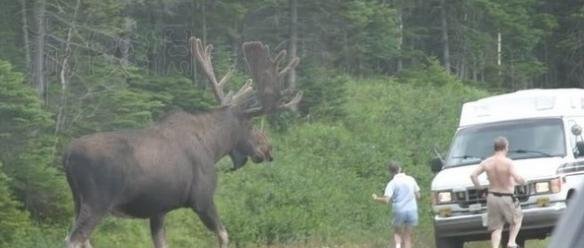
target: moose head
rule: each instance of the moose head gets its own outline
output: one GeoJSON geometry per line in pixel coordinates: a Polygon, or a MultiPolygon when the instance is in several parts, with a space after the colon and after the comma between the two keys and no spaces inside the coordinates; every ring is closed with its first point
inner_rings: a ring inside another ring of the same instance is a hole
{"type": "Polygon", "coordinates": [[[271,56],[269,47],[259,42],[246,42],[241,46],[251,77],[237,92],[229,91],[226,95],[223,90],[233,71],[229,71],[218,81],[212,62],[212,45],[204,45],[200,39],[192,37],[190,41],[192,55],[198,62],[209,82],[214,96],[218,103],[231,111],[241,124],[241,133],[234,149],[229,152],[233,165],[234,170],[241,168],[247,161],[249,156],[255,164],[265,161],[272,161],[271,148],[267,135],[262,131],[253,127],[252,119],[259,116],[273,114],[278,111],[289,109],[294,111],[302,98],[302,91],[295,92],[292,88],[283,89],[283,80],[288,72],[299,64],[299,57],[291,58],[285,67],[281,68],[282,63],[286,56],[286,51],[279,52],[276,56],[271,56]]]}

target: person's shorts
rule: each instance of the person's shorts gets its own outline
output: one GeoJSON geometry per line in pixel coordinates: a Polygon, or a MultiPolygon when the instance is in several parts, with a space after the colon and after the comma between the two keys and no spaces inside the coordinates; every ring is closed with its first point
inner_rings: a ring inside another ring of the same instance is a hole
{"type": "Polygon", "coordinates": [[[418,215],[417,210],[410,210],[406,211],[394,211],[393,216],[394,217],[393,221],[393,225],[394,227],[413,226],[417,226],[418,222],[418,215]]]}
{"type": "Polygon", "coordinates": [[[520,204],[518,200],[514,200],[512,196],[496,196],[491,193],[489,193],[487,197],[487,219],[488,229],[491,231],[501,228],[506,224],[515,224],[521,222],[523,215],[520,204]]]}

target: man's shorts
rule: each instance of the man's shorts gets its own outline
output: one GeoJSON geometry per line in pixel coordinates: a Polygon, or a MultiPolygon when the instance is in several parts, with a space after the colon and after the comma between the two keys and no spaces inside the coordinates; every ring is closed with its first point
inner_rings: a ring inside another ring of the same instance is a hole
{"type": "Polygon", "coordinates": [[[514,224],[522,222],[523,213],[522,213],[519,201],[510,196],[496,196],[492,194],[494,193],[489,193],[487,197],[487,215],[488,229],[491,231],[501,228],[506,224],[514,224]]]}
{"type": "Polygon", "coordinates": [[[417,226],[418,222],[418,215],[417,210],[409,210],[405,211],[394,211],[393,216],[394,217],[393,222],[393,226],[396,227],[410,227],[417,226]]]}

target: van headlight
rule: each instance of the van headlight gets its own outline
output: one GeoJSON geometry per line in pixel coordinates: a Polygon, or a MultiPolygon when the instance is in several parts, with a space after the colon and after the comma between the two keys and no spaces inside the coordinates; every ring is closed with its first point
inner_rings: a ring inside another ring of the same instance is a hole
{"type": "Polygon", "coordinates": [[[561,191],[561,185],[562,183],[559,177],[548,181],[544,181],[536,182],[534,186],[535,186],[535,192],[538,193],[557,193],[561,191]]]}
{"type": "Polygon", "coordinates": [[[535,183],[535,189],[536,193],[546,193],[550,192],[550,185],[549,181],[545,181],[543,182],[539,182],[535,183]]]}
{"type": "Polygon", "coordinates": [[[442,192],[437,192],[435,193],[436,203],[439,204],[449,203],[452,202],[452,193],[449,191],[444,191],[442,192]]]}

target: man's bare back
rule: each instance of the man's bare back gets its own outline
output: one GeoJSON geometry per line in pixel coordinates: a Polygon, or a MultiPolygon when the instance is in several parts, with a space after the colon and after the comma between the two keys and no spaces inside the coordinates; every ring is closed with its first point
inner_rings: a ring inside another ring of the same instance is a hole
{"type": "Polygon", "coordinates": [[[488,180],[489,180],[489,192],[508,193],[514,193],[514,188],[516,184],[524,184],[524,179],[520,176],[519,176],[512,165],[512,161],[503,154],[498,153],[485,160],[481,163],[482,170],[487,173],[488,180]]]}

